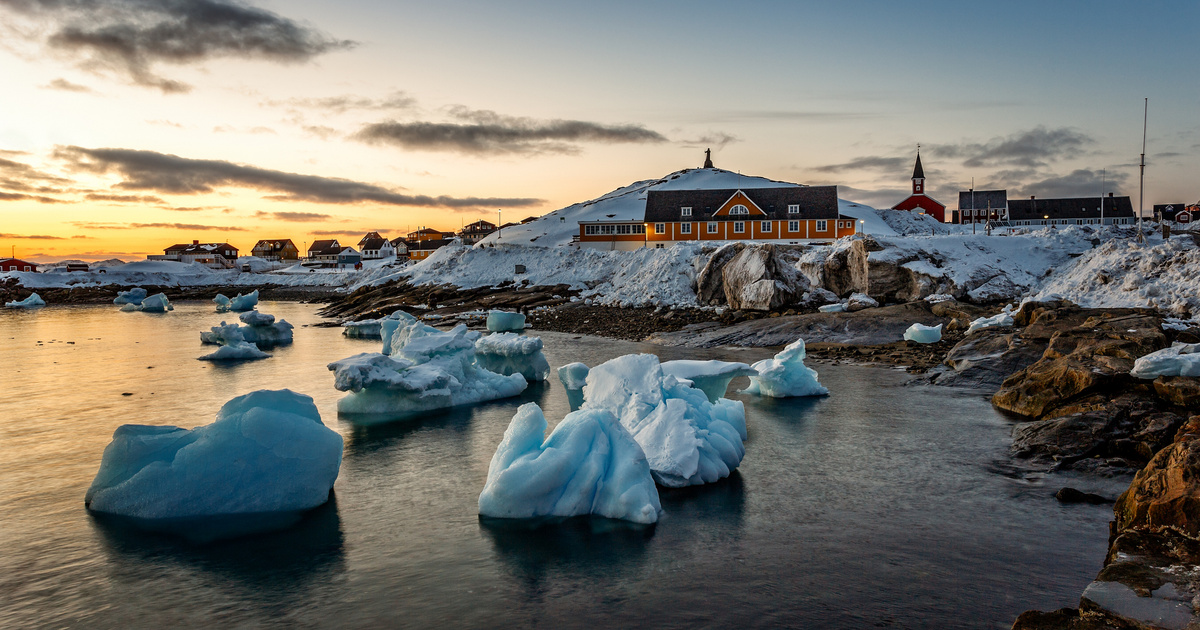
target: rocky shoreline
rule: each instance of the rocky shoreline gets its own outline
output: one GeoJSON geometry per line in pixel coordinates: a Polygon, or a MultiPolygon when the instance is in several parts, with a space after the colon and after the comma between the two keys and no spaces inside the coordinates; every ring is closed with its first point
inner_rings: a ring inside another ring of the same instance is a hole
{"type": "Polygon", "coordinates": [[[111,304],[119,291],[126,291],[136,286],[146,289],[149,294],[164,293],[170,301],[209,301],[219,293],[231,297],[239,293],[245,294],[256,290],[260,291],[260,299],[291,301],[306,303],[328,303],[339,299],[341,295],[337,288],[316,286],[293,287],[267,284],[259,285],[237,285],[181,286],[141,284],[135,285],[113,285],[61,288],[26,289],[13,278],[0,282],[0,302],[4,302],[23,299],[36,291],[48,304],[111,304]]]}

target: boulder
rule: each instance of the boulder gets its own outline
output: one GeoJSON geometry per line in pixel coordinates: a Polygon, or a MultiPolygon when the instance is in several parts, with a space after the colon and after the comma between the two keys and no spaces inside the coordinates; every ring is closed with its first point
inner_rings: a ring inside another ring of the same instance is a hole
{"type": "Polygon", "coordinates": [[[790,249],[771,244],[734,243],[716,250],[697,277],[697,299],[702,304],[727,304],[730,308],[738,310],[767,311],[798,301],[809,288],[808,282],[794,266],[790,249]]]}
{"type": "Polygon", "coordinates": [[[1010,330],[993,329],[981,331],[962,340],[947,353],[943,366],[939,369],[931,371],[927,378],[930,383],[947,386],[959,386],[984,388],[995,391],[1007,377],[1027,367],[1040,359],[1046,347],[1024,339],[1010,330]]]}
{"type": "Polygon", "coordinates": [[[1200,539],[1200,415],[1192,417],[1178,432],[1173,443],[1160,451],[1135,477],[1130,487],[1118,500],[1114,510],[1117,530],[1121,532],[1137,529],[1154,532],[1169,529],[1194,539],[1200,539]]]}
{"type": "Polygon", "coordinates": [[[1160,376],[1153,383],[1153,387],[1158,396],[1173,405],[1195,411],[1200,411],[1200,378],[1194,377],[1172,376],[1160,376]]]}

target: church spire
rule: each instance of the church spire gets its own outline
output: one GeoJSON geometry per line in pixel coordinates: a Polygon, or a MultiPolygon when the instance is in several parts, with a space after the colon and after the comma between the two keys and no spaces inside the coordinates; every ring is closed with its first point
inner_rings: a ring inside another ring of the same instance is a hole
{"type": "Polygon", "coordinates": [[[912,180],[912,186],[913,194],[924,194],[924,180],[925,178],[919,152],[920,146],[918,143],[917,155],[912,180]]]}
{"type": "Polygon", "coordinates": [[[706,149],[705,154],[706,156],[703,168],[709,169],[714,168],[713,163],[711,159],[711,149],[706,149]]]}

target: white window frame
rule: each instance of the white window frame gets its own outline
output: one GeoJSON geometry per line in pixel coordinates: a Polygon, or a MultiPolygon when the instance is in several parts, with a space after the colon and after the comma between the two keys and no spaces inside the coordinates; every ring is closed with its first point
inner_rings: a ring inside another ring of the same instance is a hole
{"type": "Polygon", "coordinates": [[[760,221],[760,231],[766,233],[772,232],[772,223],[769,221],[760,221]]]}
{"type": "Polygon", "coordinates": [[[692,208],[690,207],[681,207],[681,216],[686,216],[684,217],[692,216],[692,208]]]}
{"type": "Polygon", "coordinates": [[[680,234],[691,234],[692,223],[688,222],[680,224],[680,234]]]}
{"type": "Polygon", "coordinates": [[[707,222],[707,234],[718,234],[718,222],[707,222]]]}
{"type": "Polygon", "coordinates": [[[745,232],[745,222],[741,221],[735,221],[734,224],[734,232],[739,234],[745,232]]]}
{"type": "Polygon", "coordinates": [[[799,232],[799,220],[788,220],[788,232],[799,232]]]}
{"type": "Polygon", "coordinates": [[[799,214],[800,209],[798,204],[788,204],[788,214],[799,214]]]}
{"type": "Polygon", "coordinates": [[[828,220],[816,220],[816,232],[822,232],[827,231],[828,227],[828,220]]]}
{"type": "Polygon", "coordinates": [[[656,234],[661,235],[666,232],[665,223],[656,223],[654,228],[656,234]]]}
{"type": "Polygon", "coordinates": [[[739,204],[735,204],[730,210],[729,215],[749,215],[749,210],[745,205],[739,204]]]}

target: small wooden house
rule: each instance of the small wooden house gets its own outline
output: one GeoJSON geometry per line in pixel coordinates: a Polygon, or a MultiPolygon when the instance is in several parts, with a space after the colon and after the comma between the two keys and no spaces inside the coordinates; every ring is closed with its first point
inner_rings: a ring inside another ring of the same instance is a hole
{"type": "Polygon", "coordinates": [[[0,260],[0,272],[22,271],[27,272],[37,272],[37,264],[35,263],[14,258],[0,260]]]}

